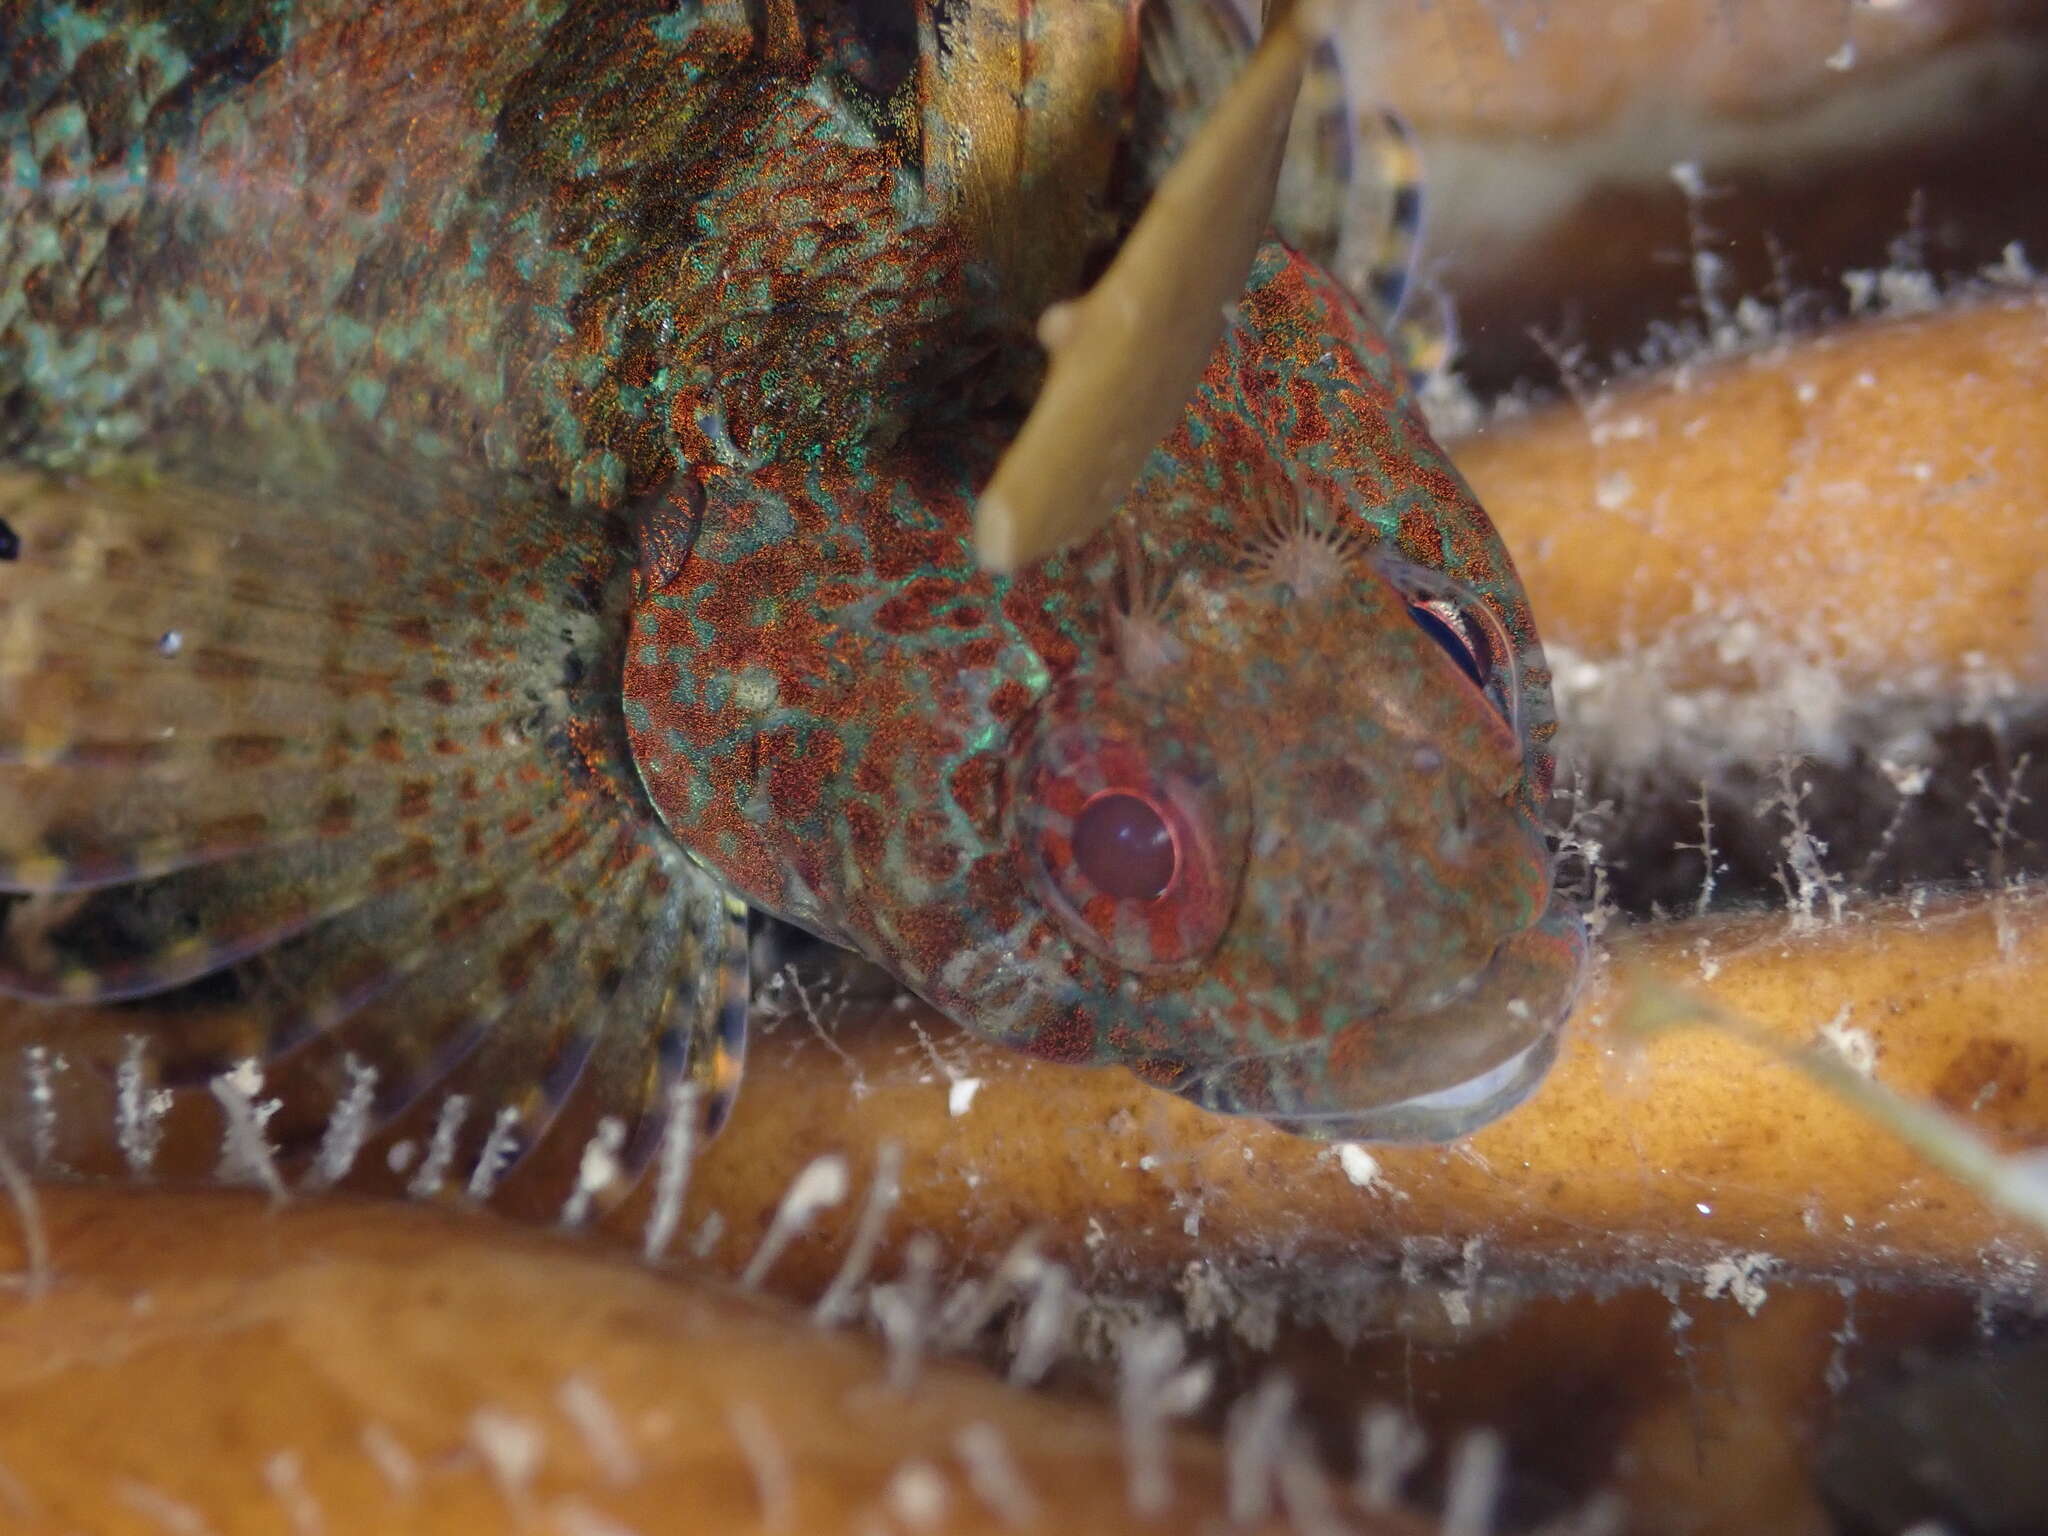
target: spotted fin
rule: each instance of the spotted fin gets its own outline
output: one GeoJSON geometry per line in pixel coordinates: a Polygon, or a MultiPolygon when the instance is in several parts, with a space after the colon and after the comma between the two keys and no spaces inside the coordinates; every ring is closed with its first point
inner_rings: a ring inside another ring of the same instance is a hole
{"type": "MultiPolygon", "coordinates": [[[[1236,0],[1152,0],[1143,9],[1141,39],[1143,64],[1134,113],[1133,152],[1139,164],[1139,188],[1156,185],[1251,58],[1256,41],[1236,0]]],[[[1325,37],[1308,53],[1274,197],[1271,219],[1282,239],[1325,266],[1334,266],[1346,230],[1353,183],[1353,112],[1336,43],[1325,37]]]]}
{"type": "MultiPolygon", "coordinates": [[[[556,1125],[611,1123],[621,1166],[641,1160],[659,1135],[672,1084],[695,1081],[713,1114],[732,1088],[745,1029],[745,916],[662,832],[632,773],[617,702],[629,559],[613,527],[526,483],[320,446],[283,454],[263,450],[61,479],[26,469],[0,470],[0,522],[14,551],[0,572],[0,994],[23,1001],[0,1014],[0,1043],[68,1061],[72,1080],[111,1093],[119,1060],[131,1094],[198,1089],[258,1063],[280,1166],[314,1171],[338,1108],[352,1105],[360,1134],[440,1133],[438,1185],[484,1192],[556,1125]]],[[[0,1125],[30,1124],[35,1106],[6,1102],[27,1090],[0,1065],[0,1125]]]]}
{"type": "Polygon", "coordinates": [[[1398,115],[1382,109],[1363,120],[1356,143],[1362,172],[1332,270],[1361,297],[1377,324],[1393,341],[1410,376],[1419,381],[1437,377],[1452,368],[1457,356],[1457,329],[1449,296],[1421,281],[1426,209],[1422,163],[1412,132],[1398,115]]]}
{"type": "MultiPolygon", "coordinates": [[[[1337,41],[1326,37],[1309,53],[1274,196],[1272,222],[1282,239],[1347,282],[1384,331],[1404,332],[1421,249],[1424,207],[1421,161],[1412,133],[1396,114],[1358,100],[1337,41]]],[[[1143,61],[1132,140],[1144,183],[1156,185],[1253,54],[1254,40],[1238,0],[1155,0],[1144,8],[1141,41],[1143,61]]],[[[1438,351],[1433,343],[1411,361],[1422,368],[1438,351]]]]}

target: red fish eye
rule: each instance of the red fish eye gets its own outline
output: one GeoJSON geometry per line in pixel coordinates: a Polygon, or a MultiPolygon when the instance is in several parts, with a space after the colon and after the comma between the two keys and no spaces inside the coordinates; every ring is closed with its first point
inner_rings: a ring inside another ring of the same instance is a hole
{"type": "Polygon", "coordinates": [[[1050,701],[1031,735],[1011,801],[1014,828],[1035,893],[1067,936],[1117,965],[1136,970],[1162,970],[1191,964],[1220,944],[1231,920],[1247,839],[1243,801],[1230,787],[1200,727],[1156,712],[1157,706],[1079,687],[1050,701]]]}
{"type": "Polygon", "coordinates": [[[1169,889],[1179,868],[1179,852],[1173,832],[1162,812],[1142,795],[1123,790],[1104,790],[1091,797],[1075,822],[1072,839],[1073,855],[1082,872],[1099,891],[1117,900],[1155,901],[1169,889]]]}

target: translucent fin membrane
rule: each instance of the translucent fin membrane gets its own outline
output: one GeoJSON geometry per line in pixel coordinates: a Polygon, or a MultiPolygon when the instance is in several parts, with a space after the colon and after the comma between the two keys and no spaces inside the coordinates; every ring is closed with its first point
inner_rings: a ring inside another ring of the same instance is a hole
{"type": "Polygon", "coordinates": [[[53,1104],[96,1101],[127,1147],[137,1126],[174,1127],[219,1113],[215,1082],[258,1062],[262,1136],[290,1178],[332,1176],[337,1119],[352,1117],[356,1152],[399,1139],[424,1115],[437,1169],[412,1168],[419,1191],[488,1192],[558,1121],[614,1125],[619,1167],[628,1172],[657,1140],[672,1081],[690,1075],[711,1113],[732,1090],[745,1026],[745,939],[722,892],[669,841],[642,800],[625,751],[617,692],[627,582],[612,525],[510,477],[480,477],[343,450],[285,457],[257,443],[232,470],[222,457],[79,478],[0,472],[0,515],[18,547],[0,567],[0,957],[0,993],[26,1001],[0,1013],[0,1121],[37,1158],[71,1145],[48,1126],[53,1104]]]}

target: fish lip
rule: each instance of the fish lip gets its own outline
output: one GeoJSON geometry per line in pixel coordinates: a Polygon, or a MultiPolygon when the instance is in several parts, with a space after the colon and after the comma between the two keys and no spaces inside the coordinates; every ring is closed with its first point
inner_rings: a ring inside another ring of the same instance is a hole
{"type": "MultiPolygon", "coordinates": [[[[1229,1083],[1234,1063],[1224,1062],[1175,1086],[1175,1091],[1212,1111],[1251,1115],[1290,1133],[1319,1140],[1422,1144],[1454,1142],[1508,1113],[1529,1098],[1550,1071],[1585,975],[1588,947],[1584,918],[1568,900],[1554,892],[1541,918],[1499,941],[1491,959],[1437,1006],[1416,1013],[1402,1023],[1411,1040],[1433,1028],[1458,1027],[1461,1011],[1499,1007],[1526,1023],[1516,1034],[1522,1043],[1458,1079],[1381,1103],[1281,1109],[1271,1104],[1271,1079],[1249,1095],[1229,1083]],[[1550,965],[1539,958],[1546,942],[1571,955],[1570,969],[1551,972],[1562,980],[1534,1017],[1513,1014],[1528,976],[1519,969],[1532,962],[1527,946],[1534,944],[1538,971],[1550,965]]],[[[1273,1059],[1327,1050],[1326,1042],[1303,1042],[1265,1055],[1273,1059]]]]}
{"type": "MultiPolygon", "coordinates": [[[[1317,1139],[1436,1144],[1459,1140],[1515,1109],[1532,1095],[1552,1067],[1587,971],[1588,937],[1583,916],[1569,900],[1554,892],[1538,920],[1503,941],[1463,995],[1484,994],[1510,970],[1509,946],[1541,936],[1563,941],[1574,953],[1576,962],[1569,979],[1547,1009],[1536,1033],[1522,1047],[1463,1079],[1377,1106],[1266,1116],[1276,1126],[1317,1139]]],[[[1442,1012],[1459,1006],[1450,1001],[1442,1012]]]]}
{"type": "Polygon", "coordinates": [[[1466,1080],[1399,1101],[1362,1110],[1312,1111],[1294,1115],[1267,1114],[1264,1118],[1279,1129],[1318,1140],[1363,1141],[1385,1144],[1440,1144],[1455,1141],[1498,1119],[1524,1102],[1548,1074],[1557,1054],[1568,1007],[1551,1027],[1519,1051],[1466,1080]]]}

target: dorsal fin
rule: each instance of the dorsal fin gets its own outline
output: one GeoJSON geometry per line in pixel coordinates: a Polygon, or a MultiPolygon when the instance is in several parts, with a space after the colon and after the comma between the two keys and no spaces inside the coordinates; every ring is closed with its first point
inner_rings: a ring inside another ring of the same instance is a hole
{"type": "Polygon", "coordinates": [[[1121,138],[1123,106],[1137,72],[1139,0],[971,0],[945,7],[920,5],[919,79],[926,191],[936,210],[962,229],[1026,325],[1045,307],[1080,290],[1090,258],[1114,237],[1104,199],[1121,138]]]}

